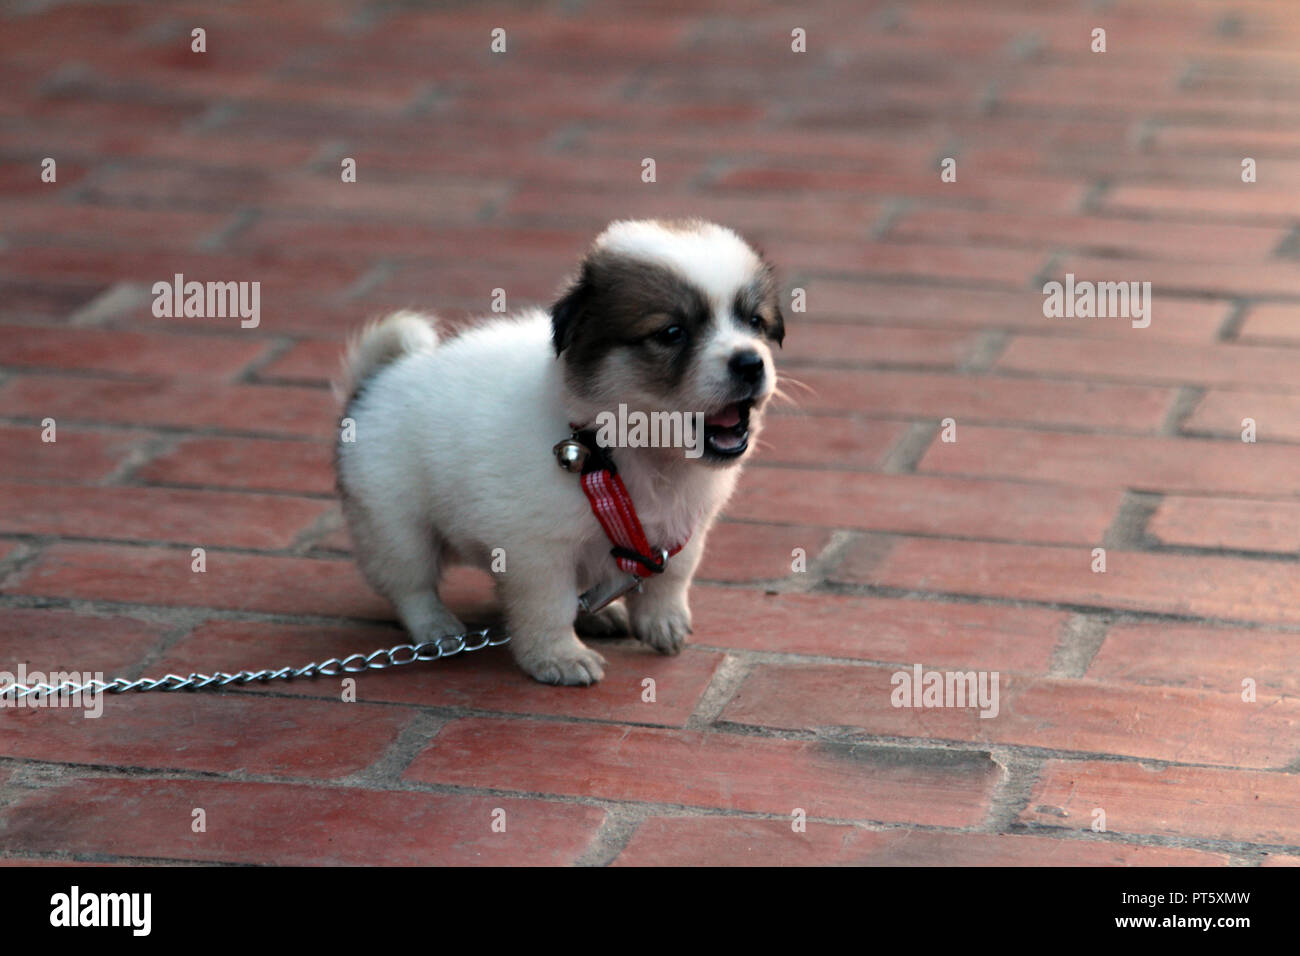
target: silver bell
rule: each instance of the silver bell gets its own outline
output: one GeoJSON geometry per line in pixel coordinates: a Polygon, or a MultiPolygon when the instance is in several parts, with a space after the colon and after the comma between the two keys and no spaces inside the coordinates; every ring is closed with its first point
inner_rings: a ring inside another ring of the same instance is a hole
{"type": "Polygon", "coordinates": [[[560,467],[567,471],[576,473],[581,471],[589,454],[589,450],[581,443],[573,439],[566,439],[556,444],[553,448],[553,452],[560,467]]]}

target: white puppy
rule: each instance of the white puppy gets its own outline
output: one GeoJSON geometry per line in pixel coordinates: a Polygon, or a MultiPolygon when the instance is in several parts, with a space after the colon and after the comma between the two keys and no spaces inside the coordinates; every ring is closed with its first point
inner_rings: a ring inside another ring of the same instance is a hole
{"type": "Polygon", "coordinates": [[[515,657],[522,669],[542,682],[585,685],[603,678],[605,660],[574,633],[629,633],[665,654],[680,652],[692,625],[686,596],[710,525],[734,488],[741,459],[757,435],[762,408],[776,385],[770,344],[783,340],[784,324],[770,267],[731,230],[705,222],[621,221],[600,234],[562,298],[548,313],[537,309],[485,323],[441,343],[430,321],[409,312],[392,315],[365,330],[347,353],[341,390],[355,435],[337,446],[338,482],[358,561],[371,584],[390,600],[417,642],[465,630],[437,596],[440,570],[449,563],[466,563],[494,571],[515,657]],[[659,574],[646,569],[640,588],[594,614],[579,613],[578,594],[626,579],[578,474],[557,465],[556,444],[614,413],[685,413],[705,426],[694,447],[608,447],[653,554],[683,545],[659,574]]]}

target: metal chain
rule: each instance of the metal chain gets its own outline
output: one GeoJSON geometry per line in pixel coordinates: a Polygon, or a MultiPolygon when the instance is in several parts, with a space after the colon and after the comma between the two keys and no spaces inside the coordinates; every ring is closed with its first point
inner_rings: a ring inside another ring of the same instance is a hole
{"type": "Polygon", "coordinates": [[[238,684],[305,677],[336,676],[341,673],[359,673],[425,661],[432,661],[509,643],[509,635],[493,637],[489,628],[457,635],[449,635],[418,644],[403,644],[365,654],[355,653],[342,659],[332,658],[300,667],[243,671],[234,674],[218,671],[211,675],[195,673],[185,676],[170,674],[158,679],[142,678],[134,681],[118,678],[110,681],[92,680],[79,684],[72,681],[63,681],[56,685],[41,683],[30,685],[10,684],[0,687],[0,698],[9,697],[20,700],[32,694],[42,696],[106,693],[194,690],[238,684]]]}

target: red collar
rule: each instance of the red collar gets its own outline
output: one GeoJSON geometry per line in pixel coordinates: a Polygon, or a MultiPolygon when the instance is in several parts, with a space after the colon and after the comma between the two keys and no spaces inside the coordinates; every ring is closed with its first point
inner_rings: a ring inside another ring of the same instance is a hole
{"type": "Polygon", "coordinates": [[[574,427],[574,432],[570,438],[557,444],[553,450],[561,466],[571,471],[580,469],[580,484],[594,515],[612,544],[611,553],[620,569],[640,579],[652,574],[662,573],[669,557],[677,554],[689,542],[689,535],[681,542],[665,547],[652,547],[646,536],[629,493],[617,471],[609,451],[598,444],[594,431],[574,427]]]}

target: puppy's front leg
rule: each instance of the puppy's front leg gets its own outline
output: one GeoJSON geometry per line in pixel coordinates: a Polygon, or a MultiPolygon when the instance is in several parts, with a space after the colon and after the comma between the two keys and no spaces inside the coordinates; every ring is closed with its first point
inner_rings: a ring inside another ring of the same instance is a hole
{"type": "Polygon", "coordinates": [[[632,633],[636,638],[664,654],[675,655],[681,651],[691,630],[691,616],[688,604],[688,589],[703,551],[705,535],[700,533],[680,552],[670,559],[665,572],[645,578],[639,591],[633,591],[626,597],[632,633]]]}
{"type": "Polygon", "coordinates": [[[510,552],[510,571],[502,576],[500,584],[512,652],[520,667],[537,680],[550,684],[587,685],[603,679],[606,659],[579,641],[574,629],[577,599],[575,571],[570,564],[551,555],[523,556],[513,547],[510,552]]]}

